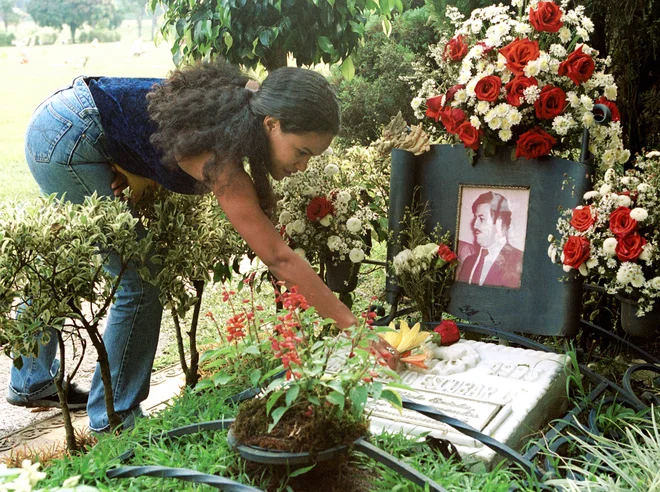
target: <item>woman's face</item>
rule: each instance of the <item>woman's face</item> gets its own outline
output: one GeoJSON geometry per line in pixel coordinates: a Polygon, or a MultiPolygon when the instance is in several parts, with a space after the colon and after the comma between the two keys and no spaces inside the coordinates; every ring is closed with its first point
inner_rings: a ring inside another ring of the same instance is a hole
{"type": "Polygon", "coordinates": [[[269,140],[271,156],[271,168],[270,173],[273,178],[278,181],[296,172],[305,170],[310,157],[320,155],[328,148],[334,137],[332,134],[311,132],[299,133],[292,133],[282,132],[279,119],[268,116],[264,120],[265,129],[269,140]]]}

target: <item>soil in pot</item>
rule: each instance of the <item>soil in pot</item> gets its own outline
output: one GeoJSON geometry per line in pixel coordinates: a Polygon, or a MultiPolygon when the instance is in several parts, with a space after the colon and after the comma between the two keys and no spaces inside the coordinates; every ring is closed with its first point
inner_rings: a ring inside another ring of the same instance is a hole
{"type": "Polygon", "coordinates": [[[289,408],[272,431],[268,433],[268,426],[272,420],[266,413],[267,398],[258,398],[246,402],[242,405],[231,429],[234,436],[241,444],[258,447],[266,449],[293,452],[308,452],[313,453],[343,445],[349,445],[358,438],[367,434],[368,428],[368,423],[365,418],[357,421],[348,416],[344,419],[328,418],[316,412],[317,407],[313,407],[315,411],[310,414],[309,405],[302,402],[289,408]]]}

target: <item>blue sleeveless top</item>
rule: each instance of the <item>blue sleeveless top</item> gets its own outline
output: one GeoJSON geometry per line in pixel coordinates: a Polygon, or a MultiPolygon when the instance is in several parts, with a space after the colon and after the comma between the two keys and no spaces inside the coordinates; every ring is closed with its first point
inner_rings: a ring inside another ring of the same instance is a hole
{"type": "Polygon", "coordinates": [[[87,79],[87,84],[99,112],[101,123],[105,133],[107,149],[114,162],[127,171],[153,180],[169,190],[184,194],[202,194],[210,190],[178,167],[174,168],[164,165],[162,161],[162,153],[149,142],[150,136],[157,130],[157,124],[148,116],[146,94],[151,91],[154,85],[162,83],[162,79],[148,78],[126,78],[103,77],[87,79]]]}

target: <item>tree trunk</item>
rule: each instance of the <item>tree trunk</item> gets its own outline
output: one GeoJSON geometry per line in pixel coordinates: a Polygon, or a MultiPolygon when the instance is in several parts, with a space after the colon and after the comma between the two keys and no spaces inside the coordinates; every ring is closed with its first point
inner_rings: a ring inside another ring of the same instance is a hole
{"type": "Polygon", "coordinates": [[[70,384],[64,385],[64,379],[66,364],[65,356],[66,350],[64,340],[61,331],[57,330],[57,334],[60,358],[60,366],[58,372],[54,381],[57,389],[57,392],[61,407],[65,430],[67,449],[72,453],[76,452],[78,449],[70,412],[67,401],[70,384]]]}
{"type": "Polygon", "coordinates": [[[142,36],[142,24],[143,16],[142,12],[137,16],[138,36],[140,39],[142,36]]]}
{"type": "Polygon", "coordinates": [[[188,385],[190,370],[186,358],[181,327],[180,320],[175,308],[171,308],[171,313],[174,324],[180,363],[186,378],[186,385],[188,385]]]}
{"type": "Polygon", "coordinates": [[[193,389],[199,380],[199,375],[198,371],[199,363],[199,351],[197,350],[196,337],[203,293],[204,291],[204,281],[194,281],[193,284],[196,290],[197,301],[194,306],[190,332],[189,331],[190,353],[190,379],[187,378],[186,384],[193,389]]]}
{"type": "Polygon", "coordinates": [[[97,352],[99,365],[101,372],[101,377],[104,388],[104,399],[110,427],[114,430],[121,426],[122,421],[116,412],[114,406],[114,398],[113,394],[111,372],[109,363],[108,354],[103,341],[98,331],[97,326],[90,326],[86,329],[97,352]]]}
{"type": "Polygon", "coordinates": [[[278,68],[287,66],[287,52],[281,47],[276,48],[278,49],[271,50],[267,56],[265,57],[263,62],[265,67],[268,71],[270,73],[278,68]]]}
{"type": "Polygon", "coordinates": [[[71,41],[72,44],[76,44],[75,34],[78,26],[74,25],[70,25],[71,41]]]}

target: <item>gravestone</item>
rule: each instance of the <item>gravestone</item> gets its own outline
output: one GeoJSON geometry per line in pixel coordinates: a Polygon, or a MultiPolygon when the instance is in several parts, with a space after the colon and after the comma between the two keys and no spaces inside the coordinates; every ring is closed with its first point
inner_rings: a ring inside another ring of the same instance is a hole
{"type": "MultiPolygon", "coordinates": [[[[533,435],[552,419],[563,415],[567,406],[564,369],[568,356],[468,340],[461,340],[448,348],[431,345],[434,357],[426,362],[428,370],[416,369],[399,371],[402,379],[412,390],[398,390],[403,398],[433,407],[445,414],[458,419],[517,450],[521,449],[526,439],[533,435]]],[[[464,460],[478,460],[490,467],[499,460],[496,453],[488,447],[450,427],[413,411],[404,409],[401,413],[384,400],[371,405],[372,432],[401,432],[413,435],[428,433],[432,436],[452,442],[464,460]]]]}

